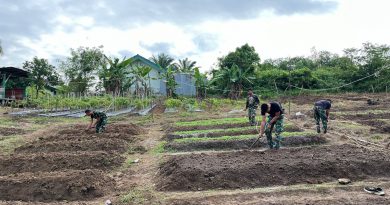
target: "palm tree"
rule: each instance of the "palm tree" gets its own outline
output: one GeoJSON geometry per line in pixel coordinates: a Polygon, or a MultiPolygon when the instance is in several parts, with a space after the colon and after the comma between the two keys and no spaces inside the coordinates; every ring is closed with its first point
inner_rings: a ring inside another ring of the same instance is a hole
{"type": "Polygon", "coordinates": [[[252,80],[255,78],[253,76],[249,76],[250,70],[248,69],[244,71],[241,69],[235,64],[229,68],[223,68],[215,73],[214,77],[211,82],[210,84],[216,85],[217,89],[222,90],[224,95],[225,94],[229,94],[227,95],[232,99],[238,99],[241,95],[243,90],[244,84],[253,84],[252,80]]]}
{"type": "Polygon", "coordinates": [[[166,70],[171,66],[175,66],[174,61],[174,59],[170,56],[166,54],[162,53],[161,53],[156,56],[153,55],[150,59],[153,62],[158,65],[163,69],[166,70]]]}
{"type": "Polygon", "coordinates": [[[184,59],[180,60],[179,61],[179,62],[177,66],[179,71],[183,72],[184,73],[189,73],[193,72],[196,64],[196,61],[192,61],[187,58],[184,59]]]}

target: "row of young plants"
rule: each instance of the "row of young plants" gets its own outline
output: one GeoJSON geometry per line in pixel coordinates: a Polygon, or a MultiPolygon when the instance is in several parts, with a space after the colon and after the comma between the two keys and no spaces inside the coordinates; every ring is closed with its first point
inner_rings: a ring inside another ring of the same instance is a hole
{"type": "MultiPolygon", "coordinates": [[[[182,143],[187,143],[203,141],[220,141],[239,140],[243,140],[256,138],[259,136],[257,135],[239,135],[237,136],[228,136],[214,137],[208,138],[210,137],[199,137],[185,138],[177,139],[173,140],[173,142],[182,143]]],[[[312,131],[306,131],[302,132],[283,132],[282,137],[287,138],[285,137],[304,136],[312,136],[316,135],[316,133],[312,131]]]]}
{"type": "Polygon", "coordinates": [[[52,96],[47,96],[36,98],[28,98],[24,100],[15,102],[13,105],[15,107],[23,107],[36,108],[50,110],[66,110],[70,109],[72,110],[76,109],[99,108],[122,109],[122,108],[135,107],[139,109],[145,108],[151,104],[153,99],[150,98],[146,99],[141,99],[125,97],[114,97],[107,95],[105,96],[98,96],[82,97],[78,98],[74,97],[52,96]]]}
{"type": "MultiPolygon", "coordinates": [[[[259,129],[259,127],[253,126],[248,126],[244,127],[238,127],[219,129],[213,129],[195,130],[177,131],[173,132],[174,135],[189,135],[202,134],[211,133],[230,132],[234,132],[243,131],[254,130],[259,129]]],[[[284,126],[285,129],[295,128],[295,125],[287,123],[284,126]]],[[[240,119],[239,117],[238,119],[240,119]]],[[[239,120],[238,122],[240,122],[239,120]]]]}
{"type": "Polygon", "coordinates": [[[227,99],[221,98],[209,98],[201,100],[195,99],[197,98],[191,98],[182,97],[178,98],[170,98],[166,99],[164,103],[167,108],[178,109],[187,109],[185,110],[198,109],[205,110],[218,109],[224,106],[240,106],[244,105],[244,101],[227,99]]]}

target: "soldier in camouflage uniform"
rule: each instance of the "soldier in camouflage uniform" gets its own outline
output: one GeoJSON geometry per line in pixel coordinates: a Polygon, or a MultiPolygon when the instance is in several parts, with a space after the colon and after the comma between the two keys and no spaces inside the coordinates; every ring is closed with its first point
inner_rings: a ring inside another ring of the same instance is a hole
{"type": "Polygon", "coordinates": [[[86,115],[87,116],[91,116],[91,121],[87,129],[88,130],[94,127],[96,128],[96,133],[100,133],[105,131],[105,127],[107,123],[107,117],[105,113],[104,112],[100,112],[96,111],[87,110],[85,111],[86,115]],[[96,119],[95,123],[93,123],[93,119],[96,119]]]}
{"type": "Polygon", "coordinates": [[[272,149],[279,149],[282,138],[281,134],[284,130],[283,126],[283,122],[284,118],[283,109],[280,103],[274,102],[272,102],[268,104],[262,104],[261,107],[262,122],[261,124],[260,133],[261,137],[265,132],[267,138],[268,144],[271,150],[272,149]],[[275,128],[275,136],[276,134],[275,142],[273,142],[272,137],[272,133],[274,126],[275,128]],[[268,117],[266,117],[266,113],[269,113],[268,117]]]}
{"type": "Polygon", "coordinates": [[[323,129],[325,135],[327,132],[327,127],[329,116],[331,105],[331,100],[320,100],[315,103],[314,106],[313,111],[314,109],[314,118],[316,122],[317,128],[317,133],[319,133],[321,132],[320,125],[320,119],[322,122],[323,129]]]}
{"type": "Polygon", "coordinates": [[[256,110],[260,102],[258,96],[254,94],[252,89],[249,89],[248,92],[248,96],[247,98],[245,111],[248,110],[248,116],[250,125],[252,126],[256,125],[256,110]]]}

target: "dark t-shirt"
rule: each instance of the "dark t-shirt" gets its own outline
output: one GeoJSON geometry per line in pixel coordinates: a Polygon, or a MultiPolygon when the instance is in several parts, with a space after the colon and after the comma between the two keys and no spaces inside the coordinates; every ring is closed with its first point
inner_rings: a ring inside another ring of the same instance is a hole
{"type": "MultiPolygon", "coordinates": [[[[269,115],[272,117],[275,117],[275,115],[277,112],[281,112],[282,115],[282,109],[279,104],[275,102],[271,102],[270,105],[270,111],[269,115]]],[[[263,115],[265,115],[265,113],[260,113],[263,115]]]]}
{"type": "Polygon", "coordinates": [[[102,112],[94,111],[92,115],[91,116],[92,119],[103,118],[107,118],[106,114],[102,112]]]}
{"type": "Polygon", "coordinates": [[[326,110],[330,109],[331,107],[331,103],[329,101],[325,100],[319,100],[321,101],[317,101],[315,104],[315,106],[321,107],[322,108],[326,110]]]}

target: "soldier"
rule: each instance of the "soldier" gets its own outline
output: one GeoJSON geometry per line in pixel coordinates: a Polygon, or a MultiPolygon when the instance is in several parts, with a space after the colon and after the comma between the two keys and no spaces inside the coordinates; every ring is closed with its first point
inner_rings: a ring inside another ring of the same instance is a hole
{"type": "Polygon", "coordinates": [[[260,101],[257,95],[253,94],[253,90],[251,89],[249,89],[248,92],[248,96],[247,98],[245,111],[248,110],[248,116],[250,125],[252,126],[256,125],[256,118],[255,120],[256,114],[256,110],[260,102],[260,101]]]}
{"type": "Polygon", "coordinates": [[[96,133],[100,133],[105,131],[105,127],[107,123],[107,117],[105,113],[103,112],[93,111],[89,110],[85,110],[86,117],[87,116],[91,116],[91,121],[87,129],[88,130],[94,127],[96,128],[96,133]],[[96,119],[95,123],[93,123],[93,119],[96,119]]]}
{"type": "Polygon", "coordinates": [[[281,134],[284,130],[283,125],[284,114],[283,113],[283,109],[280,103],[275,102],[271,102],[268,104],[263,104],[261,105],[261,109],[262,121],[260,129],[260,136],[262,136],[265,132],[270,149],[279,149],[280,147],[280,143],[282,139],[281,134]],[[272,133],[274,126],[275,128],[275,132],[276,138],[274,143],[272,139],[272,133]],[[266,113],[269,113],[268,118],[266,117],[266,113]]]}
{"type": "Polygon", "coordinates": [[[314,109],[313,107],[314,113],[314,118],[316,122],[317,128],[317,133],[319,133],[321,132],[320,125],[320,119],[322,122],[324,133],[325,135],[327,132],[327,125],[329,117],[330,110],[332,101],[328,99],[329,100],[323,100],[317,101],[314,105],[314,109]]]}

